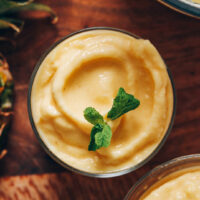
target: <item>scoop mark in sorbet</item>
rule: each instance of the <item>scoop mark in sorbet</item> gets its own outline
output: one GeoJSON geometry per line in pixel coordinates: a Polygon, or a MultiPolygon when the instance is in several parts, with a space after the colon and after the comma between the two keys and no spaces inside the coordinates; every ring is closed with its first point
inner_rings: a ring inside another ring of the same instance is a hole
{"type": "MultiPolygon", "coordinates": [[[[112,132],[111,128],[104,119],[102,115],[94,108],[90,107],[87,107],[84,111],[84,116],[87,121],[94,125],[91,131],[90,138],[90,142],[88,148],[89,151],[96,151],[96,150],[101,148],[102,147],[108,147],[110,144],[112,136],[112,132]]],[[[124,89],[123,88],[119,88],[117,95],[114,100],[113,103],[112,107],[108,113],[107,116],[108,119],[114,120],[118,118],[124,114],[130,111],[135,109],[140,105],[140,101],[133,96],[133,95],[126,93],[124,89]]]]}

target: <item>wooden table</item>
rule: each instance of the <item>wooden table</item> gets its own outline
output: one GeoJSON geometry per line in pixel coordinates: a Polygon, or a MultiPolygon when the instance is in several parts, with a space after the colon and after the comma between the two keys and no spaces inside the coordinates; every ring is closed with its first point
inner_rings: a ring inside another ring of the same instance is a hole
{"type": "Polygon", "coordinates": [[[68,180],[68,185],[67,190],[70,195],[69,199],[77,199],[81,200],[92,199],[119,200],[123,198],[131,187],[143,175],[157,165],[168,160],[178,156],[200,152],[200,48],[200,21],[175,12],[165,7],[154,0],[142,0],[138,1],[134,0],[83,0],[54,0],[42,1],[51,6],[57,13],[59,17],[59,22],[55,25],[50,24],[47,19],[37,20],[29,20],[26,24],[23,33],[18,37],[17,42],[18,46],[15,52],[11,53],[7,56],[15,81],[15,89],[16,93],[14,110],[15,112],[8,140],[8,154],[4,159],[0,161],[0,176],[18,175],[27,174],[36,174],[50,172],[67,172],[68,180]],[[81,176],[65,170],[52,160],[44,151],[39,144],[31,128],[28,117],[27,110],[27,90],[30,77],[36,63],[42,54],[49,46],[62,37],[70,33],[80,29],[95,26],[106,26],[124,29],[141,36],[141,37],[150,39],[157,48],[163,57],[172,73],[174,79],[177,95],[177,111],[174,125],[171,133],[163,147],[157,155],[146,165],[134,172],[120,177],[105,179],[99,179],[81,176]]]}

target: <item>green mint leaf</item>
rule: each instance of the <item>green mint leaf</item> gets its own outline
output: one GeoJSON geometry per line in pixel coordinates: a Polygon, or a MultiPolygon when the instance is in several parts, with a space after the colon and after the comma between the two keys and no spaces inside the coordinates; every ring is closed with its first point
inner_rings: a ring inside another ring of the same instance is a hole
{"type": "Polygon", "coordinates": [[[90,143],[88,147],[88,150],[91,151],[95,151],[100,148],[98,146],[95,142],[95,136],[97,133],[102,131],[103,129],[102,125],[98,124],[97,124],[92,128],[90,138],[90,143]]]}
{"type": "Polygon", "coordinates": [[[140,101],[133,96],[133,95],[126,93],[124,89],[123,88],[119,88],[117,95],[114,100],[113,105],[111,109],[108,113],[107,118],[111,118],[109,119],[114,120],[118,118],[122,115],[136,108],[140,105],[140,101]]]}
{"type": "MultiPolygon", "coordinates": [[[[91,131],[90,140],[90,142],[88,148],[89,151],[96,151],[96,150],[101,148],[102,147],[108,147],[110,144],[112,135],[112,131],[110,126],[105,122],[102,115],[92,107],[87,107],[84,111],[84,116],[87,121],[94,125],[91,131]]],[[[113,101],[113,105],[110,111],[108,113],[106,117],[112,119],[110,120],[114,120],[116,119],[127,112],[136,108],[140,105],[140,101],[136,99],[133,95],[126,93],[124,89],[123,88],[119,88],[117,95],[113,101]]]]}
{"type": "Polygon", "coordinates": [[[90,137],[90,143],[88,147],[88,150],[91,151],[95,151],[100,148],[103,147],[108,147],[110,144],[111,139],[112,135],[112,132],[110,126],[108,124],[104,123],[105,124],[96,124],[92,129],[90,137]]]}
{"type": "Polygon", "coordinates": [[[87,107],[84,111],[84,116],[87,121],[94,125],[99,124],[104,124],[104,120],[102,116],[103,115],[99,115],[101,114],[93,108],[91,107],[87,107]]]}
{"type": "Polygon", "coordinates": [[[97,132],[95,135],[95,144],[96,142],[97,146],[102,147],[108,147],[110,144],[111,139],[112,135],[112,132],[110,126],[108,124],[104,124],[103,129],[101,132],[97,132]]]}

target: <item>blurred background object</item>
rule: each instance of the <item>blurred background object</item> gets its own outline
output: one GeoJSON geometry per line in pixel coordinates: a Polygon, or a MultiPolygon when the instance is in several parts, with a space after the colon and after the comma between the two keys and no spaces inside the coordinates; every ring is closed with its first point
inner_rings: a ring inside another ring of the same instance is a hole
{"type": "Polygon", "coordinates": [[[24,24],[26,18],[42,17],[46,17],[46,14],[51,16],[52,23],[57,23],[57,16],[49,6],[42,4],[33,2],[34,0],[16,1],[4,0],[0,0],[0,159],[4,157],[7,152],[4,148],[6,141],[6,134],[11,117],[13,105],[14,89],[14,84],[12,76],[9,70],[9,66],[5,58],[2,53],[8,53],[15,48],[16,44],[15,40],[18,34],[22,31],[24,24]]]}
{"type": "Polygon", "coordinates": [[[190,16],[193,17],[200,19],[200,0],[157,0],[161,3],[165,5],[174,10],[179,12],[190,16]]]}

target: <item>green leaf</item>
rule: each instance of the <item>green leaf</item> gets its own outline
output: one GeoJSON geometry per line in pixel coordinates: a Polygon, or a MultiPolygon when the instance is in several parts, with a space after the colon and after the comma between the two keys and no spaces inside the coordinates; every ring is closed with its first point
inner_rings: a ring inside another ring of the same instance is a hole
{"type": "Polygon", "coordinates": [[[133,95],[126,93],[124,89],[123,88],[119,88],[116,98],[114,100],[113,105],[111,109],[108,113],[107,118],[111,118],[109,119],[114,120],[118,118],[122,115],[136,108],[140,105],[140,101],[133,96],[133,95]]]}
{"type": "Polygon", "coordinates": [[[35,0],[30,0],[22,2],[11,1],[7,0],[0,0],[0,16],[3,16],[15,13],[18,13],[24,11],[40,11],[49,13],[53,20],[52,19],[52,23],[56,23],[58,18],[57,17],[53,10],[48,6],[44,4],[36,3],[32,2],[35,0]]]}
{"type": "MultiPolygon", "coordinates": [[[[95,151],[100,148],[103,147],[108,147],[110,144],[112,135],[112,131],[110,126],[105,122],[101,114],[93,108],[91,107],[87,107],[84,111],[84,116],[87,121],[94,125],[91,131],[90,140],[90,142],[88,148],[89,151],[95,151]]],[[[123,88],[119,88],[116,98],[114,100],[113,105],[110,111],[108,112],[107,117],[111,119],[111,120],[115,120],[116,119],[127,112],[136,108],[140,105],[140,101],[136,99],[133,95],[126,93],[124,89],[123,88]]]]}
{"type": "Polygon", "coordinates": [[[90,143],[88,147],[88,150],[91,151],[95,151],[100,148],[103,147],[108,147],[110,144],[111,139],[112,135],[112,132],[110,126],[105,123],[105,124],[101,125],[103,124],[96,124],[92,129],[90,137],[90,143]]]}
{"type": "Polygon", "coordinates": [[[20,11],[41,11],[49,13],[52,19],[53,19],[52,22],[52,23],[56,23],[58,19],[56,15],[52,9],[48,6],[43,4],[37,3],[32,3],[25,6],[21,7],[19,7],[17,11],[19,12],[20,11]]]}
{"type": "Polygon", "coordinates": [[[101,132],[103,128],[102,125],[98,124],[97,124],[92,128],[90,136],[90,142],[88,148],[89,151],[95,151],[100,148],[98,146],[95,142],[95,135],[99,132],[101,132]]]}
{"type": "Polygon", "coordinates": [[[95,143],[96,143],[98,147],[108,147],[110,144],[111,139],[112,135],[112,132],[110,126],[106,124],[104,124],[103,129],[101,132],[97,132],[95,136],[95,143]]]}
{"type": "Polygon", "coordinates": [[[104,120],[103,118],[98,111],[95,111],[97,110],[91,107],[87,107],[84,111],[84,116],[87,121],[94,125],[99,124],[104,124],[104,120]]]}
{"type": "Polygon", "coordinates": [[[0,0],[0,15],[5,14],[7,14],[11,11],[18,8],[28,5],[32,2],[34,1],[32,0],[28,0],[23,2],[19,2],[7,0],[0,0]]]}
{"type": "Polygon", "coordinates": [[[0,29],[5,29],[10,28],[19,33],[20,33],[23,27],[24,23],[22,20],[10,18],[7,18],[3,17],[5,18],[0,17],[0,29]]]}

